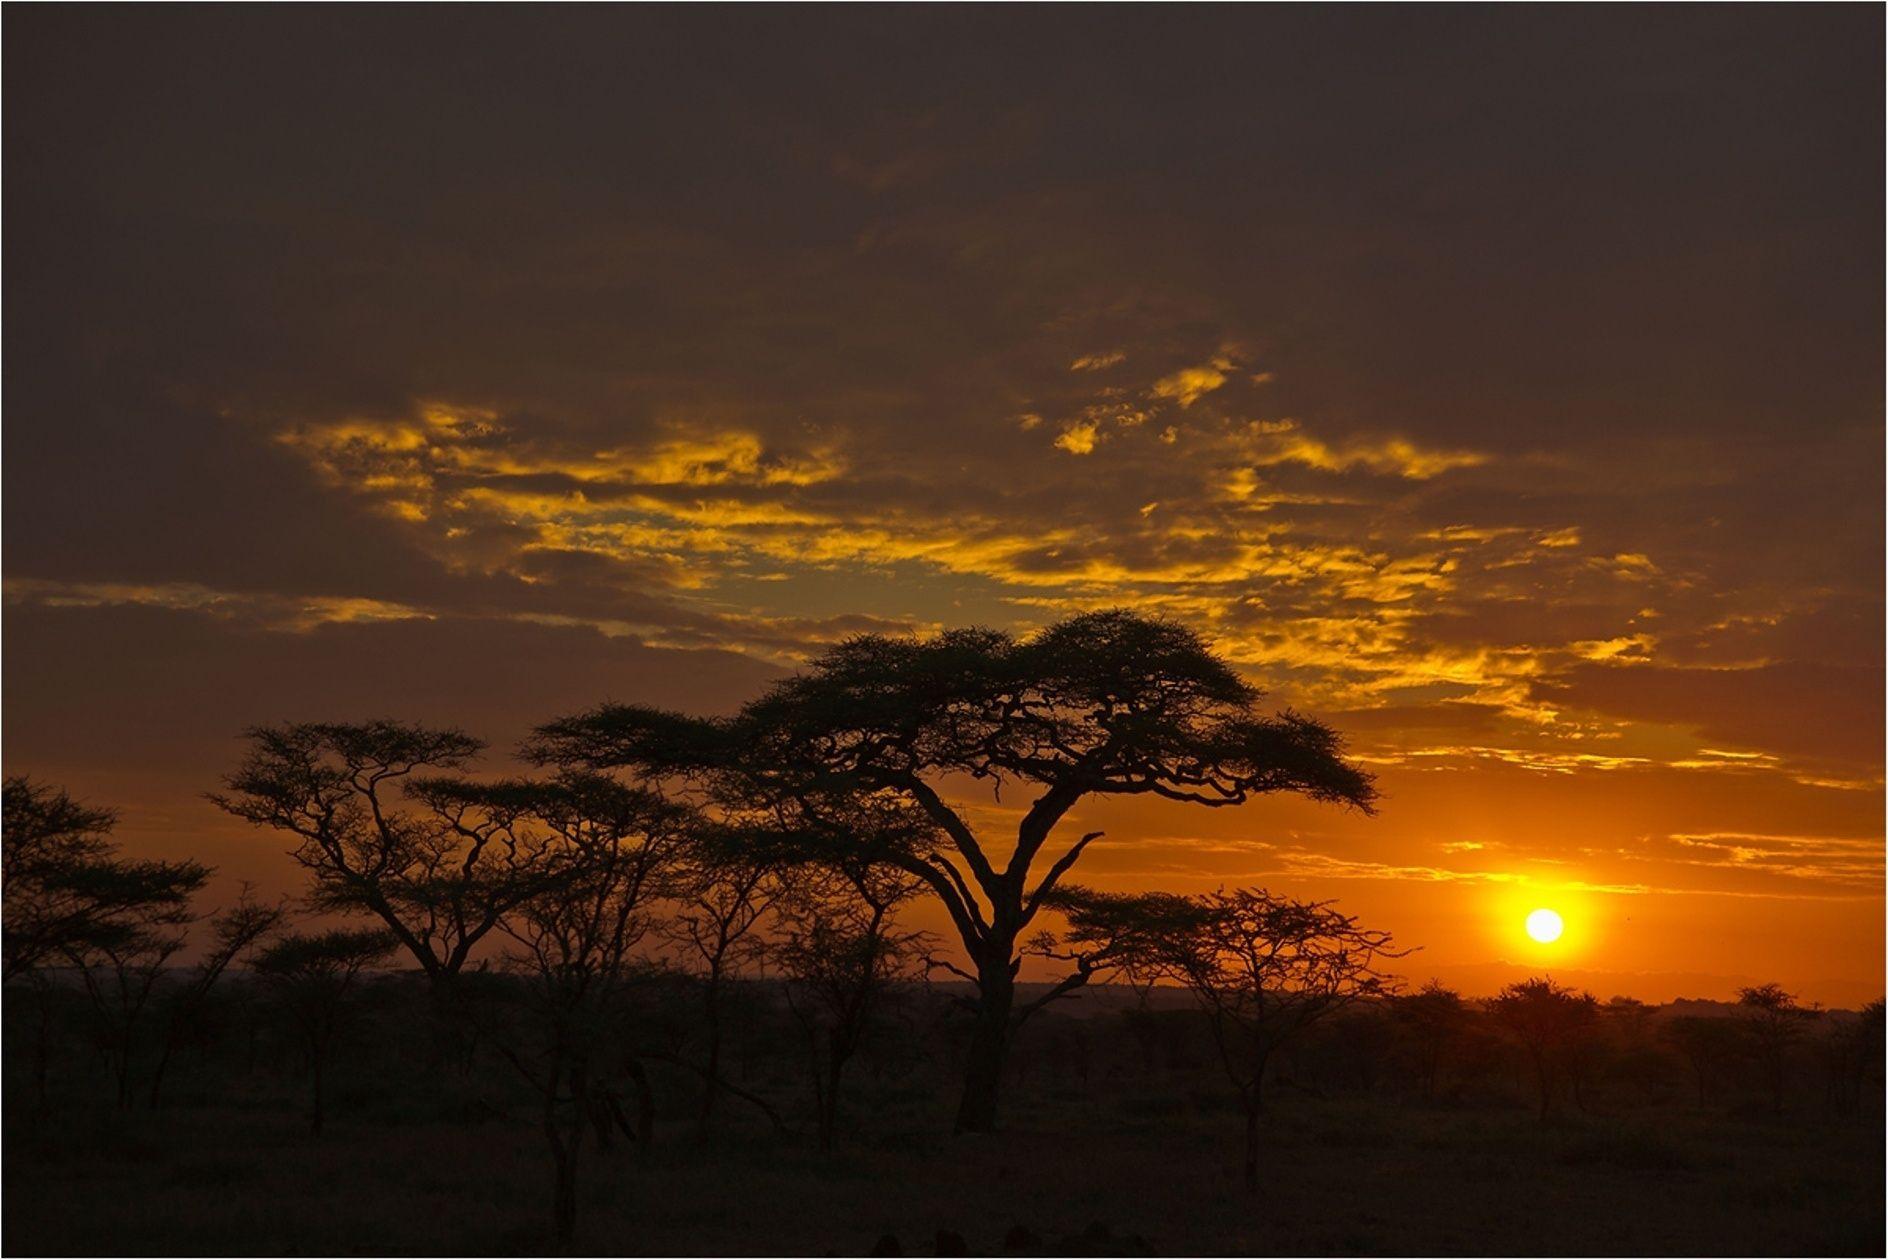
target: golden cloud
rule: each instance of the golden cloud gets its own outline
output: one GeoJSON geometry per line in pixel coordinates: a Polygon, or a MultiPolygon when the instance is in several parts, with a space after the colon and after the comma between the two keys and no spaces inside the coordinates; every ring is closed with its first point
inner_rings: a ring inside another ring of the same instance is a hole
{"type": "Polygon", "coordinates": [[[1203,365],[1184,368],[1155,382],[1151,391],[1153,397],[1177,401],[1182,408],[1188,408],[1201,397],[1223,386],[1236,365],[1229,357],[1220,356],[1203,365]]]}

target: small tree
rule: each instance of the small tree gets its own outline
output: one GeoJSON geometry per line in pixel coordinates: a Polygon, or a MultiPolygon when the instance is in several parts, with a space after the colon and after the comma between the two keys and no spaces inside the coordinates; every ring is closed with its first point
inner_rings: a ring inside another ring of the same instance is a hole
{"type": "Polygon", "coordinates": [[[293,934],[277,939],[259,952],[251,970],[274,992],[300,1035],[311,1073],[310,1134],[320,1136],[325,1121],[325,1080],[332,1050],[350,1012],[350,996],[361,973],[382,963],[400,947],[393,934],[375,929],[336,929],[310,934],[293,934]]]}
{"type": "Polygon", "coordinates": [[[58,952],[78,977],[91,1006],[115,1082],[117,1106],[131,1106],[133,1076],[141,1053],[149,1013],[171,959],[185,946],[196,915],[190,904],[210,880],[212,869],[194,862],[128,861],[107,857],[93,860],[67,875],[69,886],[85,890],[82,896],[94,906],[110,908],[69,934],[58,952]]]}
{"type": "Polygon", "coordinates": [[[1490,1001],[1488,1010],[1497,1023],[1523,1048],[1533,1069],[1539,1098],[1539,1116],[1544,1121],[1550,1114],[1555,1082],[1567,1069],[1568,1057],[1593,1030],[1599,1005],[1593,995],[1555,984],[1550,977],[1538,977],[1507,985],[1490,1001]]]}
{"type": "Polygon", "coordinates": [[[1472,1013],[1460,993],[1432,979],[1419,990],[1395,997],[1390,1004],[1393,1021],[1412,1053],[1422,1094],[1425,1099],[1434,1099],[1442,1064],[1460,1037],[1472,1013]]]}
{"type": "Polygon", "coordinates": [[[862,1044],[897,981],[911,977],[925,952],[925,934],[898,930],[895,915],[900,906],[919,894],[921,884],[906,872],[840,854],[829,864],[800,871],[787,894],[774,905],[779,936],[770,953],[782,974],[784,998],[805,1039],[820,1150],[831,1151],[837,1123],[839,1094],[845,1068],[862,1044]]]}
{"type": "Polygon", "coordinates": [[[206,952],[171,1001],[158,1060],[153,1069],[149,1089],[149,1106],[158,1107],[162,1084],[179,1039],[185,1027],[200,1017],[213,989],[234,961],[283,925],[287,913],[282,905],[264,905],[255,900],[251,886],[245,883],[235,905],[210,917],[211,941],[206,952]]]}
{"type": "Polygon", "coordinates": [[[1692,1074],[1697,1104],[1701,1109],[1707,1105],[1711,1086],[1727,1064],[1733,1060],[1739,1047],[1739,1028],[1735,1020],[1693,1015],[1672,1017],[1663,1027],[1663,1037],[1684,1059],[1692,1074]]]}
{"type": "Polygon", "coordinates": [[[195,862],[131,861],[118,858],[110,834],[118,819],[114,811],[81,805],[64,791],[21,776],[11,776],[0,791],[5,816],[0,827],[0,873],[4,874],[3,948],[5,980],[11,980],[54,958],[80,965],[106,948],[124,956],[152,945],[152,937],[190,922],[189,901],[208,880],[211,870],[195,862]]]}
{"type": "Polygon", "coordinates": [[[1295,901],[1254,888],[1187,898],[1156,896],[1116,903],[1113,922],[1094,923],[1081,909],[1069,915],[1076,932],[1100,932],[1113,948],[1153,963],[1190,991],[1204,1011],[1223,1067],[1239,1096],[1245,1115],[1244,1184],[1249,1192],[1258,1192],[1260,1120],[1265,1076],[1276,1052],[1298,1040],[1311,1026],[1361,1000],[1393,994],[1396,981],[1380,964],[1408,953],[1394,949],[1389,933],[1364,927],[1326,902],[1295,901]]]}
{"type": "Polygon", "coordinates": [[[1883,1001],[1878,999],[1863,1006],[1854,1019],[1831,1025],[1824,1038],[1826,1061],[1830,1070],[1829,1097],[1835,1105],[1853,1110],[1862,1108],[1871,1076],[1880,1076],[1883,1067],[1885,1019],[1883,1001]]]}
{"type": "Polygon", "coordinates": [[[702,1056],[703,1093],[697,1119],[699,1133],[706,1135],[724,1082],[722,1074],[723,1008],[730,982],[737,978],[742,968],[764,956],[764,945],[756,932],[782,887],[782,863],[753,843],[751,835],[731,828],[698,828],[692,849],[675,880],[676,912],[661,928],[662,937],[701,978],[703,1044],[702,1056]]]}
{"type": "Polygon", "coordinates": [[[1794,996],[1775,983],[1739,989],[1738,1008],[1751,1052],[1769,1088],[1773,1112],[1781,1114],[1792,1050],[1803,1034],[1806,1023],[1818,1017],[1819,1011],[1801,1006],[1794,996]]]}
{"type": "Polygon", "coordinates": [[[554,1161],[553,1224],[557,1240],[566,1244],[575,1236],[579,1166],[585,1131],[594,1122],[601,1063],[609,1049],[623,1047],[629,1014],[626,997],[638,969],[634,950],[649,928],[648,903],[662,893],[673,864],[699,825],[693,813],[647,791],[630,788],[602,776],[570,774],[552,782],[506,789],[525,813],[557,838],[562,856],[555,878],[506,913],[501,926],[516,947],[503,959],[506,969],[524,978],[522,1021],[499,1035],[500,1051],[539,1095],[541,1124],[554,1161]]]}

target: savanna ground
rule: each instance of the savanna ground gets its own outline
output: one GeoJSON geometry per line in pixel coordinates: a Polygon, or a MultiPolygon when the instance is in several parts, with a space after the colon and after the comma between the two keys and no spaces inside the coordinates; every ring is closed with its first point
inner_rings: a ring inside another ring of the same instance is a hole
{"type": "MultiPolygon", "coordinates": [[[[1779,1117],[1747,1097],[1704,1108],[1674,1100],[1626,1108],[1600,1103],[1537,1120],[1518,1076],[1447,1102],[1281,1088],[1267,1108],[1263,1190],[1254,1198],[1239,1185],[1241,1115],[1205,1061],[1139,1079],[1046,1073],[1040,1060],[1033,1078],[1011,1086],[999,1135],[950,1137],[952,1093],[947,1072],[859,1073],[846,1137],[830,1156],[728,1099],[709,1137],[698,1136],[686,1079],[660,1079],[661,1120],[649,1151],[623,1143],[586,1157],[576,1251],[586,1254],[867,1254],[890,1234],[907,1255],[935,1254],[940,1229],[961,1236],[970,1253],[1115,1254],[1883,1254],[1883,1117],[1874,1096],[1859,1112],[1805,1104],[1779,1117]]],[[[4,1248],[8,1254],[518,1254],[551,1250],[546,1218],[550,1176],[543,1135],[526,1107],[494,1106],[488,1089],[445,1073],[427,1085],[399,1087],[358,1070],[336,1085],[326,1133],[308,1136],[295,1072],[287,1066],[220,1083],[184,1074],[164,1108],[121,1110],[82,1100],[37,1110],[11,1091],[6,1116],[4,1248]]]]}

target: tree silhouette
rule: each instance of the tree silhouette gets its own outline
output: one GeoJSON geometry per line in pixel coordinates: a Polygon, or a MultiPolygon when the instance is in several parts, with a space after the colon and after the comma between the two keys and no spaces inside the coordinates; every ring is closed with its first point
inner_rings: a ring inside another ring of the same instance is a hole
{"type": "Polygon", "coordinates": [[[1567,1071],[1567,1057],[1593,1029],[1599,1006],[1594,996],[1555,984],[1550,977],[1537,977],[1505,986],[1489,1004],[1490,1015],[1524,1048],[1534,1072],[1539,1098],[1539,1116],[1544,1121],[1550,1114],[1556,1076],[1567,1071]]]}
{"type": "Polygon", "coordinates": [[[245,883],[235,905],[210,916],[211,941],[203,957],[190,972],[182,987],[170,1000],[159,1058],[153,1069],[149,1087],[149,1106],[158,1106],[163,1082],[183,1028],[200,1016],[211,993],[231,965],[261,940],[282,926],[287,916],[283,905],[265,905],[255,900],[252,887],[245,883]]]}
{"type": "Polygon", "coordinates": [[[1677,1050],[1692,1072],[1697,1104],[1701,1108],[1707,1105],[1711,1084],[1726,1065],[1734,1059],[1739,1048],[1740,1030],[1735,1021],[1729,1019],[1692,1015],[1681,1015],[1670,1019],[1663,1028],[1663,1037],[1677,1050]]]}
{"type": "Polygon", "coordinates": [[[782,863],[742,832],[698,827],[694,842],[676,874],[673,891],[676,912],[660,926],[661,935],[700,976],[704,1043],[702,1058],[703,1093],[697,1117],[698,1132],[706,1136],[724,1083],[722,1079],[723,1009],[728,987],[744,964],[759,959],[765,948],[756,931],[782,886],[782,863]]]}
{"type": "Polygon", "coordinates": [[[62,790],[14,775],[4,781],[0,858],[5,874],[3,926],[5,980],[11,980],[55,957],[78,967],[142,957],[191,921],[190,900],[208,881],[211,869],[192,861],[134,861],[119,858],[109,836],[118,819],[114,811],[81,805],[62,790]]]}
{"type": "Polygon", "coordinates": [[[1051,847],[1058,826],[1086,796],[1135,794],[1212,807],[1238,805],[1269,792],[1294,792],[1368,810],[1375,795],[1369,776],[1342,760],[1340,738],[1319,723],[1289,712],[1264,717],[1256,709],[1259,693],[1189,630],[1170,622],[1114,610],[1072,617],[1022,641],[988,629],[955,630],[926,641],[862,635],[826,651],[806,672],[778,683],[730,719],[701,719],[635,706],[609,705],[540,727],[531,750],[541,759],[666,776],[739,776],[754,792],[793,806],[809,824],[883,798],[925,814],[940,839],[887,854],[942,902],[966,952],[979,1001],[956,1126],[963,1131],[988,1131],[995,1123],[1003,1063],[1014,1027],[1018,945],[1048,897],[1099,832],[1051,847]],[[1019,781],[1038,790],[1020,817],[1007,859],[940,790],[947,776],[964,776],[997,789],[1019,781]]]}
{"type": "Polygon", "coordinates": [[[1861,1108],[1870,1076],[1880,1077],[1883,1069],[1884,1043],[1888,1026],[1883,999],[1878,999],[1863,1005],[1854,1020],[1832,1030],[1834,1065],[1833,1093],[1837,1104],[1851,1108],[1861,1108]]]}
{"type": "Polygon", "coordinates": [[[523,802],[498,786],[474,791],[456,777],[420,777],[420,771],[459,771],[484,747],[461,731],[383,720],[359,724],[299,723],[249,729],[250,753],[211,801],[233,815],[296,837],[292,856],[313,876],[309,902],[314,910],[366,914],[378,919],[438,987],[459,974],[476,946],[498,928],[501,917],[552,879],[539,848],[518,828],[523,802]]]}
{"type": "Polygon", "coordinates": [[[1782,1112],[1791,1052],[1804,1033],[1806,1023],[1818,1017],[1818,1010],[1801,1006],[1794,996],[1775,983],[1739,989],[1738,1008],[1751,1051],[1770,1091],[1773,1113],[1782,1112]]]}
{"type": "Polygon", "coordinates": [[[1460,993],[1433,979],[1415,992],[1398,995],[1391,1003],[1392,1018],[1413,1050],[1416,1059],[1417,1073],[1424,1099],[1434,1099],[1442,1063],[1463,1032],[1471,1013],[1460,993]]]}
{"type": "Polygon", "coordinates": [[[550,782],[504,789],[522,813],[556,836],[565,853],[556,878],[507,911],[501,926],[515,946],[503,959],[506,970],[523,978],[523,1019],[500,1035],[500,1051],[539,1095],[541,1126],[554,1159],[553,1226],[559,1242],[567,1243],[576,1231],[576,1186],[585,1131],[593,1122],[601,1065],[608,1050],[622,1047],[628,1016],[626,994],[639,966],[634,950],[650,927],[649,903],[664,891],[664,883],[699,823],[694,814],[652,792],[628,787],[603,776],[568,774],[550,782]]]}
{"type": "Polygon", "coordinates": [[[853,851],[839,851],[827,863],[805,865],[774,907],[777,938],[769,953],[782,975],[784,1000],[804,1036],[815,1101],[818,1142],[822,1151],[832,1150],[837,1122],[839,1095],[844,1072],[887,1002],[893,984],[912,975],[926,943],[924,934],[899,930],[895,917],[898,908],[920,892],[922,885],[906,871],[859,859],[853,851]]]}
{"type": "Polygon", "coordinates": [[[1265,1075],[1273,1056],[1322,1020],[1360,1000],[1394,993],[1395,979],[1380,967],[1383,961],[1403,956],[1386,932],[1365,928],[1327,902],[1295,901],[1253,888],[1186,898],[1160,894],[1115,898],[1096,909],[1078,906],[1068,913],[1074,932],[1105,941],[1113,956],[1129,955],[1185,986],[1204,1010],[1222,1066],[1240,1098],[1245,1116],[1244,1184],[1250,1193],[1259,1190],[1259,1140],[1265,1075]]]}
{"type": "Polygon", "coordinates": [[[292,934],[273,941],[257,954],[251,970],[274,992],[299,1031],[311,1073],[310,1134],[319,1137],[325,1122],[325,1080],[330,1056],[349,1009],[349,1000],[359,974],[381,963],[396,951],[400,943],[391,933],[376,929],[336,929],[310,934],[292,934]]]}

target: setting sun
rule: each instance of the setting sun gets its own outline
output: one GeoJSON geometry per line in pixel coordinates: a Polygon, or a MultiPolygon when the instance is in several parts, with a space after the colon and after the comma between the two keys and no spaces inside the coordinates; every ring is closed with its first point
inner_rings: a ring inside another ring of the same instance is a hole
{"type": "Polygon", "coordinates": [[[1556,911],[1544,908],[1531,911],[1525,922],[1525,929],[1529,937],[1540,943],[1551,943],[1559,939],[1562,934],[1564,926],[1562,918],[1556,911]]]}

